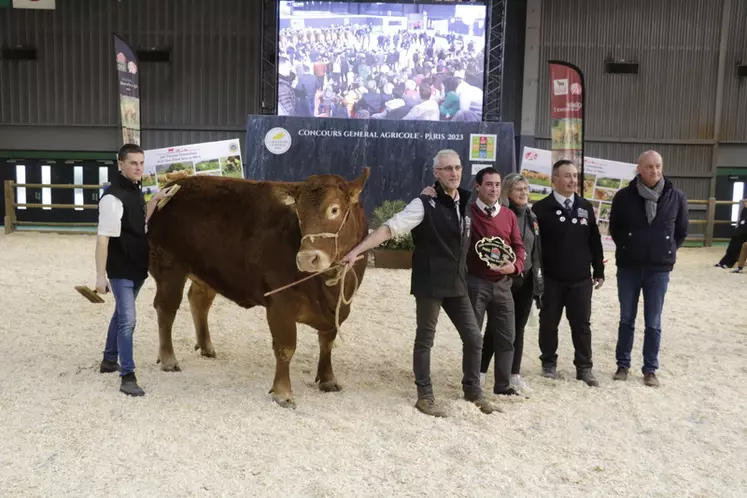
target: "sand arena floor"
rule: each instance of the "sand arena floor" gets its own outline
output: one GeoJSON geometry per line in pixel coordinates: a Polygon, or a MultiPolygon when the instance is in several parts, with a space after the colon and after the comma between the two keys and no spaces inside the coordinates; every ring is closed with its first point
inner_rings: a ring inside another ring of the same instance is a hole
{"type": "Polygon", "coordinates": [[[602,386],[594,390],[573,379],[572,348],[567,323],[561,325],[560,368],[569,380],[554,382],[540,378],[536,323],[528,329],[523,371],[535,391],[529,400],[499,402],[506,413],[487,416],[460,398],[461,345],[457,333],[443,313],[432,358],[434,386],[450,412],[450,419],[434,419],[416,412],[411,362],[415,318],[407,271],[369,269],[333,355],[333,365],[344,392],[323,394],[313,384],[318,352],[316,334],[302,326],[291,373],[298,407],[294,412],[272,404],[268,392],[275,368],[263,309],[242,310],[219,296],[210,318],[217,359],[205,359],[193,350],[194,336],[186,295],[175,325],[174,342],[182,373],[163,373],[157,364],[156,314],[151,306],[155,283],[149,278],[139,298],[135,350],[138,378],[147,395],[134,400],[119,393],[117,375],[97,372],[113,302],[110,295],[104,305],[91,305],[73,290],[74,284],[94,285],[94,237],[20,233],[0,237],[0,311],[0,496],[275,496],[282,497],[423,496],[453,497],[502,496],[678,496],[746,496],[747,487],[747,275],[734,275],[712,267],[724,249],[682,249],[666,300],[659,390],[643,387],[640,376],[641,336],[636,338],[632,381],[613,384],[615,336],[618,316],[613,261],[608,266],[608,282],[594,296],[592,321],[595,370],[602,386]]]}

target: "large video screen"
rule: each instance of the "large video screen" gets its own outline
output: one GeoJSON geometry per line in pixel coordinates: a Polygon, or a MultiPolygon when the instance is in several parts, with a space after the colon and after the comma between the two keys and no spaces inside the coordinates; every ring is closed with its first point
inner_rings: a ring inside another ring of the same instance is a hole
{"type": "Polygon", "coordinates": [[[359,119],[379,119],[477,122],[482,120],[486,24],[486,6],[477,4],[409,3],[362,3],[342,1],[279,1],[278,60],[278,115],[359,119]]]}

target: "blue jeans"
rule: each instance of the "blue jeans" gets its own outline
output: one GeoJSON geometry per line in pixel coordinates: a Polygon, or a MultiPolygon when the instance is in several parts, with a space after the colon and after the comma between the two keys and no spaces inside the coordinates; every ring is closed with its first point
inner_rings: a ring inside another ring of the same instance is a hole
{"type": "Polygon", "coordinates": [[[136,324],[136,310],[135,301],[144,281],[135,281],[115,278],[109,280],[111,290],[115,300],[115,310],[111,319],[108,329],[104,354],[104,359],[114,362],[119,358],[120,362],[120,377],[134,372],[135,368],[133,353],[133,335],[136,324]]]}
{"type": "Polygon", "coordinates": [[[631,352],[634,341],[634,331],[640,294],[643,290],[645,332],[644,332],[642,373],[654,373],[659,368],[658,357],[661,339],[661,317],[665,295],[667,291],[670,275],[669,271],[653,271],[643,268],[618,268],[617,273],[618,295],[621,310],[616,349],[616,358],[618,367],[630,368],[631,362],[631,352]]]}

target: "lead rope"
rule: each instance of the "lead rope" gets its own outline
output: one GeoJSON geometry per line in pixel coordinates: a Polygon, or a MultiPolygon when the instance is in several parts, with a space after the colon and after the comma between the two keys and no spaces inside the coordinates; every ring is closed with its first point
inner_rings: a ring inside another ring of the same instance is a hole
{"type": "MultiPolygon", "coordinates": [[[[324,270],[315,273],[295,282],[265,293],[265,297],[269,296],[297,285],[305,281],[335,269],[339,272],[337,275],[325,281],[325,285],[330,286],[335,286],[338,282],[341,284],[336,306],[335,311],[335,329],[338,336],[340,335],[340,310],[343,303],[347,305],[351,304],[357,292],[360,283],[356,273],[352,272],[355,282],[352,295],[348,299],[344,295],[346,277],[350,269],[346,264],[338,263],[324,270]]],[[[301,239],[301,244],[308,237],[313,244],[314,237],[329,238],[334,238],[335,242],[335,252],[333,260],[338,257],[338,237],[347,219],[352,208],[348,208],[344,218],[339,228],[336,233],[322,233],[305,235],[301,239]]],[[[299,222],[299,228],[301,225],[300,215],[296,212],[299,222]]],[[[358,256],[354,262],[357,262],[365,256],[358,256]]]]}

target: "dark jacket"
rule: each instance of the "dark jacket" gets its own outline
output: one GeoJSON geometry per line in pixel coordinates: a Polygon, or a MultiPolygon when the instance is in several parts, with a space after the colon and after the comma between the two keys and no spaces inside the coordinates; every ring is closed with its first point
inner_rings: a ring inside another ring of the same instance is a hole
{"type": "Polygon", "coordinates": [[[106,267],[108,279],[117,278],[137,281],[146,279],[148,275],[149,251],[148,242],[145,227],[145,212],[146,206],[140,184],[135,184],[120,173],[117,178],[104,192],[101,199],[109,195],[116,197],[123,203],[123,209],[120,236],[109,238],[106,267]]]}
{"type": "Polygon", "coordinates": [[[536,215],[542,238],[542,268],[545,277],[568,283],[575,283],[591,278],[604,278],[603,249],[600,234],[592,204],[584,198],[575,194],[570,216],[555,198],[553,192],[533,205],[532,210],[536,215]],[[593,276],[589,268],[593,266],[593,276]]]}
{"type": "Polygon", "coordinates": [[[526,257],[531,259],[532,263],[531,268],[520,276],[513,277],[515,287],[519,286],[524,279],[528,277],[528,272],[532,272],[533,284],[533,295],[540,298],[544,292],[544,282],[542,268],[542,251],[539,227],[536,216],[529,206],[519,207],[509,201],[509,207],[517,216],[520,221],[519,228],[523,242],[526,242],[526,232],[530,231],[534,233],[534,242],[531,254],[527,254],[526,257]],[[521,214],[523,210],[525,214],[522,218],[521,214]]]}
{"type": "Polygon", "coordinates": [[[461,220],[457,217],[454,199],[445,193],[440,184],[436,183],[437,198],[426,195],[419,196],[424,206],[424,219],[412,232],[414,246],[411,277],[411,295],[439,298],[462,296],[467,295],[466,272],[466,260],[470,239],[470,221],[465,215],[471,192],[458,188],[460,198],[459,209],[461,220]]]}
{"type": "Polygon", "coordinates": [[[733,235],[737,235],[742,236],[747,235],[747,207],[743,207],[733,235]]]}
{"type": "Polygon", "coordinates": [[[664,178],[665,184],[658,201],[656,215],[650,226],[646,216],[645,199],[639,195],[637,187],[641,177],[636,176],[629,185],[618,191],[613,199],[609,219],[609,233],[616,246],[616,267],[644,267],[657,271],[671,271],[676,260],[676,252],[683,244],[687,235],[688,223],[688,211],[686,197],[681,191],[675,188],[669,179],[664,178]]]}

